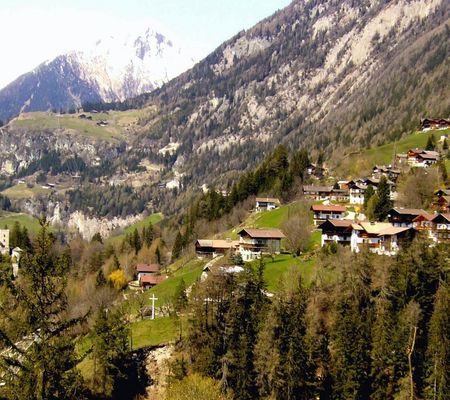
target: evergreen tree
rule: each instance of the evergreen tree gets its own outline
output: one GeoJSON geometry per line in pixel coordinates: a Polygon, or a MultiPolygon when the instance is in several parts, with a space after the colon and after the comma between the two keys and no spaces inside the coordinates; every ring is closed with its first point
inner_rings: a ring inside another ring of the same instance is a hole
{"type": "Polygon", "coordinates": [[[379,221],[383,221],[387,217],[388,213],[392,208],[392,202],[390,199],[390,188],[387,182],[387,178],[385,176],[381,176],[377,191],[378,200],[374,206],[374,214],[375,218],[379,221]]]}
{"type": "Polygon", "coordinates": [[[66,277],[70,264],[69,253],[56,254],[53,250],[53,237],[49,234],[47,221],[41,220],[41,229],[35,240],[33,254],[25,253],[21,261],[21,274],[17,284],[8,288],[13,299],[15,299],[17,312],[7,315],[8,321],[15,320],[14,324],[19,327],[20,337],[14,337],[0,325],[0,343],[11,350],[0,357],[0,375],[5,383],[5,390],[7,399],[76,399],[83,398],[81,387],[81,378],[75,367],[78,362],[75,351],[73,338],[69,335],[73,328],[81,323],[82,319],[67,319],[66,277]]]}
{"type": "Polygon", "coordinates": [[[375,193],[375,192],[372,185],[368,185],[368,186],[364,193],[364,209],[367,209],[369,200],[370,200],[375,193]]]}
{"type": "Polygon", "coordinates": [[[172,260],[174,260],[178,259],[181,254],[183,246],[183,239],[181,234],[178,230],[173,246],[172,251],[172,260]]]}
{"type": "Polygon", "coordinates": [[[299,177],[303,182],[304,178],[304,175],[307,167],[310,163],[308,153],[306,149],[300,149],[300,150],[294,153],[290,166],[290,170],[291,174],[294,178],[299,177]]]}
{"type": "Polygon", "coordinates": [[[137,228],[135,228],[132,235],[131,239],[132,245],[133,250],[134,249],[136,255],[141,249],[142,247],[142,244],[140,236],[137,228]]]}
{"type": "Polygon", "coordinates": [[[94,234],[91,240],[91,242],[99,242],[97,243],[103,244],[103,240],[101,234],[98,232],[94,234]]]}
{"type": "Polygon", "coordinates": [[[450,291],[447,283],[442,282],[435,296],[434,310],[430,322],[430,330],[427,354],[428,362],[427,379],[427,398],[441,400],[450,398],[450,315],[449,311],[450,299],[450,291]]]}
{"type": "Polygon", "coordinates": [[[152,223],[150,222],[147,228],[144,227],[143,230],[143,234],[142,234],[144,245],[145,243],[146,247],[150,247],[152,243],[154,235],[154,231],[152,223]]]}
{"type": "Polygon", "coordinates": [[[119,311],[112,311],[102,308],[98,312],[93,331],[93,355],[94,363],[93,386],[93,391],[108,397],[112,395],[119,380],[124,377],[125,369],[127,365],[127,355],[129,350],[128,337],[128,331],[123,321],[123,314],[119,311]]]}
{"type": "Polygon", "coordinates": [[[186,285],[184,279],[181,279],[181,280],[178,286],[176,287],[174,297],[175,309],[178,313],[179,312],[185,309],[188,303],[188,299],[186,291],[186,285]]]}
{"type": "Polygon", "coordinates": [[[107,281],[102,268],[100,268],[97,274],[96,279],[96,286],[99,287],[106,285],[107,281]]]}
{"type": "Polygon", "coordinates": [[[449,147],[448,143],[447,138],[444,138],[444,139],[443,143],[442,148],[444,151],[449,149],[449,147]]]}
{"type": "Polygon", "coordinates": [[[264,264],[261,259],[258,266],[246,265],[244,270],[241,274],[237,292],[233,299],[233,303],[230,309],[231,313],[228,317],[226,340],[227,344],[227,354],[225,354],[227,375],[224,386],[232,388],[235,399],[249,400],[258,398],[257,377],[255,367],[255,346],[262,317],[265,310],[266,299],[264,293],[265,286],[263,276],[264,264]]]}
{"type": "Polygon", "coordinates": [[[121,266],[118,258],[116,254],[114,252],[113,256],[112,269],[114,271],[120,269],[121,266]]]}
{"type": "Polygon", "coordinates": [[[436,142],[433,134],[430,134],[428,137],[426,145],[425,150],[430,151],[435,150],[436,146],[436,142]]]}

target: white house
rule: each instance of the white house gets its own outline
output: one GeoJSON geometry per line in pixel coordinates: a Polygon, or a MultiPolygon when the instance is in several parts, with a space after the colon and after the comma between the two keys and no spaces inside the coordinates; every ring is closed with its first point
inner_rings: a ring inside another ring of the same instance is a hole
{"type": "Polygon", "coordinates": [[[349,188],[349,200],[350,204],[357,204],[359,205],[364,204],[364,194],[367,189],[368,186],[364,184],[360,183],[352,183],[349,188]]]}
{"type": "Polygon", "coordinates": [[[406,239],[414,235],[414,229],[410,227],[396,227],[389,223],[367,222],[359,222],[358,224],[354,224],[350,243],[352,251],[358,253],[364,248],[366,248],[371,252],[381,255],[393,256],[399,251],[401,239],[406,239]]]}
{"type": "Polygon", "coordinates": [[[258,197],[254,200],[256,200],[255,210],[256,212],[273,210],[274,209],[278,208],[280,205],[280,200],[277,198],[262,197],[258,197]]]}
{"type": "Polygon", "coordinates": [[[325,221],[329,219],[333,219],[338,220],[343,219],[346,212],[346,206],[330,205],[312,205],[310,209],[314,214],[313,218],[314,220],[314,225],[319,225],[325,221]]]}
{"type": "Polygon", "coordinates": [[[239,233],[240,237],[239,244],[239,252],[244,262],[245,261],[251,261],[260,258],[262,254],[279,254],[281,250],[281,239],[285,237],[282,231],[278,229],[260,229],[244,228],[239,233]]]}
{"type": "Polygon", "coordinates": [[[160,267],[159,264],[137,264],[136,266],[137,280],[140,282],[143,277],[146,276],[155,276],[159,275],[160,271],[160,267]]]}

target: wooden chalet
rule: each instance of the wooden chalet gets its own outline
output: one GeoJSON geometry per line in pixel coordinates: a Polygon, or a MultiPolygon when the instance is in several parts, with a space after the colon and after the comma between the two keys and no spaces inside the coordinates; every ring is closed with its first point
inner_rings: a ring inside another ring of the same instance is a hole
{"type": "Polygon", "coordinates": [[[236,251],[240,241],[234,241],[230,239],[223,240],[211,239],[199,239],[195,244],[196,254],[200,257],[215,257],[219,255],[222,255],[229,251],[236,251]]]}
{"type": "Polygon", "coordinates": [[[322,247],[331,242],[335,242],[342,245],[350,245],[351,241],[351,237],[353,229],[353,222],[350,220],[333,219],[329,219],[324,222],[318,227],[322,232],[321,241],[321,245],[322,247]]]}
{"type": "Polygon", "coordinates": [[[440,158],[439,153],[435,151],[429,151],[417,148],[408,150],[407,155],[407,160],[408,164],[414,167],[427,167],[434,164],[438,162],[440,158]]]}
{"type": "Polygon", "coordinates": [[[281,250],[281,239],[285,238],[284,233],[278,229],[267,229],[245,228],[239,232],[240,237],[239,244],[239,252],[244,261],[251,261],[260,258],[262,254],[279,254],[281,250]]]}
{"type": "Polygon", "coordinates": [[[332,186],[318,186],[304,185],[303,188],[303,193],[305,197],[315,200],[329,200],[331,195],[332,190],[332,186]]]}
{"type": "Polygon", "coordinates": [[[156,275],[145,275],[147,276],[142,276],[139,280],[139,285],[145,290],[157,285],[166,280],[166,276],[156,275]]]}
{"type": "Polygon", "coordinates": [[[450,128],[450,119],[439,119],[423,118],[425,119],[421,119],[421,130],[423,131],[427,131],[435,129],[445,129],[450,128]]]}
{"type": "Polygon", "coordinates": [[[450,244],[450,213],[443,214],[437,214],[432,220],[432,228],[431,235],[433,240],[438,243],[445,243],[450,244]]]}
{"type": "Polygon", "coordinates": [[[313,217],[314,223],[316,226],[321,224],[325,221],[329,219],[333,219],[338,220],[343,219],[344,216],[347,210],[345,206],[331,205],[311,205],[310,210],[314,213],[313,217]]]}
{"type": "Polygon", "coordinates": [[[393,226],[400,227],[412,227],[414,219],[420,215],[426,215],[428,214],[425,210],[421,209],[403,208],[397,207],[399,208],[394,208],[389,211],[388,216],[388,220],[393,226]]]}
{"type": "Polygon", "coordinates": [[[160,271],[160,265],[158,264],[148,264],[140,263],[142,264],[137,264],[135,268],[137,276],[138,281],[139,280],[144,276],[152,276],[159,275],[160,271]]]}

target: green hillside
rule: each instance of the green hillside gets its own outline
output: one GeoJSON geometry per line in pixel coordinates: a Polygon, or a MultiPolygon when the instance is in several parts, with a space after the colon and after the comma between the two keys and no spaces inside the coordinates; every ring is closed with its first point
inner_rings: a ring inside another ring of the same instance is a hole
{"type": "Polygon", "coordinates": [[[122,242],[126,235],[132,233],[136,228],[140,232],[144,226],[147,227],[151,223],[154,225],[158,223],[163,219],[163,215],[160,213],[155,213],[139,221],[132,224],[123,230],[120,234],[114,235],[107,239],[107,242],[113,244],[118,244],[122,242]]]}
{"type": "MultiPolygon", "coordinates": [[[[404,153],[413,148],[425,148],[430,132],[416,132],[398,141],[369,149],[356,153],[352,153],[348,155],[341,161],[336,169],[341,176],[352,177],[366,173],[367,173],[377,164],[392,164],[395,154],[404,153]]],[[[450,133],[450,129],[431,132],[438,143],[440,137],[444,135],[448,137],[450,133]]]]}
{"type": "Polygon", "coordinates": [[[6,225],[10,230],[17,221],[21,226],[25,226],[30,233],[36,233],[40,230],[40,225],[38,219],[31,216],[27,214],[21,213],[15,213],[2,211],[0,215],[0,227],[3,229],[6,225]]]}

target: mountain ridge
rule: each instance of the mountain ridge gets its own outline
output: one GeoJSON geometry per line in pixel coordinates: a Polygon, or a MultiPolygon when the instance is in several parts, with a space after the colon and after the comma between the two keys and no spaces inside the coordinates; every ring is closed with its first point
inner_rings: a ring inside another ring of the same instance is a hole
{"type": "Polygon", "coordinates": [[[148,28],[144,33],[136,36],[116,37],[112,36],[97,40],[91,48],[80,51],[71,51],[44,62],[31,71],[20,76],[0,91],[0,119],[8,120],[22,112],[56,110],[66,110],[79,107],[86,102],[103,102],[122,101],[153,90],[193,65],[193,61],[185,51],[174,46],[173,42],[160,33],[148,28]]]}

